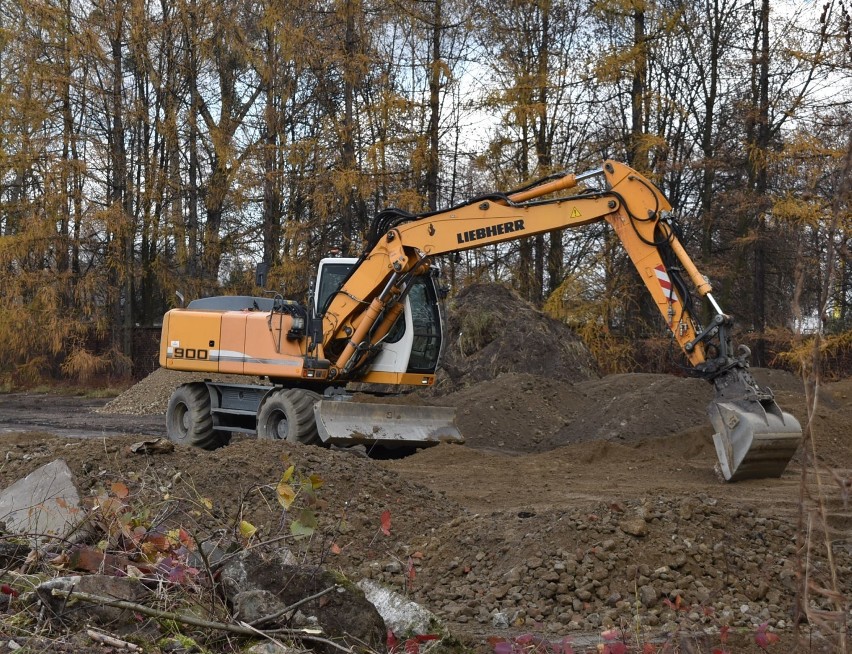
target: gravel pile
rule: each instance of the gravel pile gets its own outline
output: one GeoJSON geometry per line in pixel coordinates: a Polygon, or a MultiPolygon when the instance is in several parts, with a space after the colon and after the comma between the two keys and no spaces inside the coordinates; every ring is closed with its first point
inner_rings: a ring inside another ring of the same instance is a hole
{"type": "Polygon", "coordinates": [[[139,382],[97,410],[98,413],[126,415],[144,415],[165,414],[170,397],[175,388],[184,383],[209,380],[245,384],[264,383],[261,378],[232,375],[224,375],[205,373],[194,373],[170,370],[159,368],[139,382]]]}
{"type": "MultiPolygon", "coordinates": [[[[535,514],[459,516],[435,536],[418,544],[410,554],[417,575],[412,585],[408,569],[395,558],[364,564],[361,575],[398,588],[408,588],[415,599],[435,609],[442,618],[487,632],[509,628],[535,629],[553,634],[594,631],[638,622],[654,631],[727,625],[752,629],[764,623],[781,630],[791,625],[796,584],[794,529],[789,520],[763,517],[750,510],[721,509],[713,497],[678,499],[667,498],[599,506],[591,511],[568,509],[535,514]]],[[[838,577],[850,579],[849,551],[838,553],[838,577]]]]}

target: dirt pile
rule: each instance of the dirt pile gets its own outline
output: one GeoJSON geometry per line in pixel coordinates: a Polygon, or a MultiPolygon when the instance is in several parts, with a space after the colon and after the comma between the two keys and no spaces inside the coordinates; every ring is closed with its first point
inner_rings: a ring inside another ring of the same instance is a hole
{"type": "Polygon", "coordinates": [[[681,433],[706,424],[705,432],[710,429],[705,409],[712,396],[712,388],[706,382],[695,379],[682,379],[664,375],[634,374],[615,375],[571,384],[530,374],[511,373],[478,383],[432,401],[457,407],[456,423],[470,446],[495,448],[516,452],[541,452],[570,444],[598,440],[629,442],[681,433]]]}
{"type": "Polygon", "coordinates": [[[263,378],[234,375],[202,374],[159,368],[99,409],[98,413],[125,415],[140,415],[165,414],[171,394],[181,384],[207,379],[215,381],[243,384],[261,384],[268,385],[268,381],[263,378]]]}
{"type": "Polygon", "coordinates": [[[480,382],[487,381],[506,373],[532,374],[544,379],[576,382],[598,377],[597,364],[579,337],[566,325],[543,314],[505,285],[491,283],[478,283],[465,288],[452,300],[448,309],[448,337],[443,356],[442,365],[447,377],[439,387],[441,394],[480,382]]]}

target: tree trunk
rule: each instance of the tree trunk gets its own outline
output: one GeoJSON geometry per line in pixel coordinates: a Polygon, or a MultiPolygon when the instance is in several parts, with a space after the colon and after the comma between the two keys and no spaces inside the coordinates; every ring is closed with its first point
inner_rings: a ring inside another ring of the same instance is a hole
{"type": "Polygon", "coordinates": [[[439,131],[441,62],[442,0],[434,0],[431,48],[431,62],[429,80],[429,122],[428,126],[429,144],[429,149],[426,174],[428,208],[433,211],[437,209],[439,180],[439,131]]]}
{"type": "Polygon", "coordinates": [[[634,12],[633,16],[635,56],[631,89],[631,131],[628,149],[628,164],[641,172],[646,172],[648,168],[647,149],[644,144],[645,124],[644,106],[646,91],[647,57],[646,47],[645,16],[644,10],[637,8],[634,12]]]}
{"type": "Polygon", "coordinates": [[[343,89],[344,93],[344,114],[341,129],[342,163],[342,173],[346,182],[342,221],[342,239],[341,248],[343,256],[351,256],[354,252],[354,232],[356,220],[356,192],[352,184],[356,170],[354,130],[355,126],[354,106],[355,102],[355,59],[357,52],[357,39],[355,25],[356,14],[359,10],[359,0],[345,0],[344,7],[345,16],[344,69],[343,89]]]}

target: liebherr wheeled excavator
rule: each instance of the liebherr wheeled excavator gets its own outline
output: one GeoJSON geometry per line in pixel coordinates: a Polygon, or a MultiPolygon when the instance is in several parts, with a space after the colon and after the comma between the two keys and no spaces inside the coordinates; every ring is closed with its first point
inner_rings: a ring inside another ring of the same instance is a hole
{"type": "Polygon", "coordinates": [[[211,448],[224,444],[233,433],[256,433],[260,438],[343,445],[358,443],[425,446],[443,441],[461,441],[451,408],[350,402],[342,391],[350,382],[395,387],[433,385],[442,343],[441,318],[433,262],[436,256],[604,221],[615,231],[695,374],[712,382],[716,393],[708,408],[720,469],[726,481],[780,476],[802,440],[800,423],[777,406],[771,390],[759,386],[749,372],[748,348],[734,349],[731,337],[732,319],[717,305],[707,279],[701,275],[676,236],[668,217],[672,207],[657,186],[636,171],[616,161],[605,161],[600,169],[578,174],[557,174],[511,192],[478,197],[446,210],[417,215],[393,209],[383,211],[374,219],[363,254],[358,259],[323,259],[308,306],[280,297],[215,297],[196,300],[164,315],[159,364],[173,370],[266,377],[270,385],[220,383],[211,380],[181,385],[171,396],[166,418],[169,437],[176,442],[211,448]],[[713,316],[707,325],[700,324],[692,294],[707,301],[713,316]],[[573,195],[562,192],[578,186],[573,195]]]}

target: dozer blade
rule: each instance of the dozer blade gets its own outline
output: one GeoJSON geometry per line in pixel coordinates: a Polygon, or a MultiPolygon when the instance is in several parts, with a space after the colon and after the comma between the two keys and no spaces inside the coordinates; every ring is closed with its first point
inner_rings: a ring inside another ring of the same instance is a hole
{"type": "Polygon", "coordinates": [[[462,443],[464,439],[454,423],[455,407],[438,407],[358,403],[349,401],[323,400],[313,405],[319,434],[324,443],[337,445],[378,444],[394,446],[429,446],[444,442],[462,443]]]}
{"type": "Polygon", "coordinates": [[[748,479],[755,479],[781,476],[801,441],[802,431],[800,424],[794,416],[781,410],[771,397],[762,399],[747,399],[712,402],[708,408],[708,414],[716,432],[713,437],[719,463],[719,469],[726,481],[733,482],[748,479]]]}

